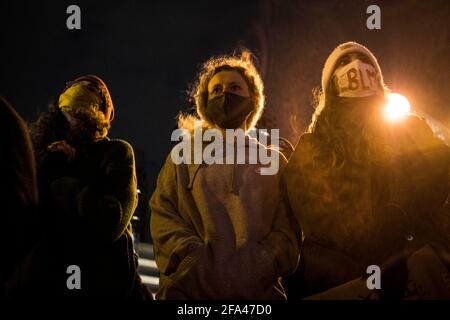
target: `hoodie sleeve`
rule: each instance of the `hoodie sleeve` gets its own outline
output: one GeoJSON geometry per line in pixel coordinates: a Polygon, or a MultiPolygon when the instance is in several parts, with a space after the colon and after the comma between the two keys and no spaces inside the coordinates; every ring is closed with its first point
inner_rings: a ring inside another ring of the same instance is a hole
{"type": "Polygon", "coordinates": [[[150,201],[151,213],[151,232],[155,253],[156,261],[159,269],[162,274],[162,280],[166,277],[173,277],[187,267],[194,260],[190,254],[196,247],[203,246],[203,242],[196,234],[190,223],[181,217],[178,211],[177,176],[176,168],[169,155],[158,177],[156,189],[150,201]]]}
{"type": "MultiPolygon", "coordinates": [[[[280,178],[279,188],[280,192],[278,206],[272,224],[271,230],[264,239],[246,248],[239,256],[238,261],[236,261],[241,279],[249,279],[247,286],[257,283],[263,288],[268,288],[278,281],[279,277],[284,277],[290,275],[296,270],[299,260],[299,252],[301,244],[301,229],[292,213],[286,194],[286,188],[284,180],[280,178]]],[[[254,294],[259,290],[253,286],[253,290],[248,290],[254,294]]],[[[265,300],[268,296],[261,292],[261,298],[265,300]]],[[[244,297],[245,298],[255,298],[255,296],[244,297]]]]}
{"type": "Polygon", "coordinates": [[[265,239],[260,244],[262,247],[273,254],[273,260],[275,263],[274,275],[284,277],[293,273],[297,268],[301,243],[301,229],[296,220],[289,205],[285,191],[285,184],[283,179],[280,183],[281,198],[275,219],[271,231],[265,239]]]}
{"type": "MultiPolygon", "coordinates": [[[[265,238],[259,242],[251,243],[239,250],[237,255],[230,257],[227,263],[216,266],[218,271],[222,274],[228,275],[216,289],[221,288],[220,293],[227,299],[260,299],[264,300],[281,299],[285,299],[284,289],[278,283],[280,277],[284,277],[291,274],[296,270],[299,259],[299,248],[301,240],[301,232],[298,231],[297,225],[290,215],[287,202],[280,200],[271,230],[265,238]]],[[[204,277],[211,277],[206,269],[204,277]]]]}

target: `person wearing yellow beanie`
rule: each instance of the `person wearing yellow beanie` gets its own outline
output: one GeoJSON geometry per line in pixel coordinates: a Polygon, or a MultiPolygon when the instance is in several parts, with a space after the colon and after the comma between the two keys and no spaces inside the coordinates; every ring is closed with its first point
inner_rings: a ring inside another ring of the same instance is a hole
{"type": "Polygon", "coordinates": [[[50,106],[49,111],[40,115],[32,129],[32,136],[36,150],[40,201],[40,215],[42,219],[42,240],[31,259],[30,279],[26,287],[19,291],[19,295],[33,295],[35,290],[39,290],[41,296],[47,297],[84,298],[116,298],[126,300],[136,300],[151,299],[151,295],[142,283],[137,271],[137,256],[134,252],[131,225],[131,219],[137,205],[137,182],[133,149],[127,141],[107,138],[110,123],[114,116],[114,109],[111,97],[105,83],[97,76],[89,75],[80,77],[66,85],[59,96],[56,104],[50,106]],[[80,283],[75,288],[68,285],[70,275],[67,270],[71,266],[78,266],[81,273],[80,283]]]}

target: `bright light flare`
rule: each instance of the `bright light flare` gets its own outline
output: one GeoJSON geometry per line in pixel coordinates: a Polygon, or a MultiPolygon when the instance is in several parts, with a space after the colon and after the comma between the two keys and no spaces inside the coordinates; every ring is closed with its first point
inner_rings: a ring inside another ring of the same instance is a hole
{"type": "Polygon", "coordinates": [[[388,100],[385,107],[384,112],[386,118],[391,121],[397,121],[407,116],[411,109],[410,104],[406,97],[400,94],[396,93],[388,94],[388,100]]]}

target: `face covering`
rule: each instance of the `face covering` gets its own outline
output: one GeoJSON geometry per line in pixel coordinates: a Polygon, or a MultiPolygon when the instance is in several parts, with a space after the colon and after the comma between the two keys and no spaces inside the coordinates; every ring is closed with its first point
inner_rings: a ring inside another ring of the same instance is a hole
{"type": "Polygon", "coordinates": [[[81,82],[75,84],[68,88],[60,95],[58,103],[59,108],[66,117],[68,121],[68,125],[67,140],[73,144],[78,144],[93,141],[104,136],[106,131],[109,127],[109,123],[105,118],[103,112],[98,109],[102,101],[98,93],[88,84],[81,82]]]}
{"type": "Polygon", "coordinates": [[[244,97],[226,92],[224,94],[208,101],[205,112],[205,115],[221,128],[226,129],[235,129],[241,127],[249,115],[254,109],[254,105],[252,99],[249,97],[244,97]]]}
{"type": "Polygon", "coordinates": [[[60,109],[65,113],[69,113],[69,114],[81,112],[85,110],[91,109],[98,109],[102,102],[100,97],[98,93],[90,86],[84,82],[80,82],[75,84],[68,88],[60,95],[58,103],[60,109]]]}
{"type": "Polygon", "coordinates": [[[374,67],[369,64],[364,63],[357,59],[341,68],[336,70],[333,76],[334,85],[337,89],[339,97],[348,97],[352,98],[359,97],[366,97],[375,95],[379,89],[378,75],[374,67]]]}

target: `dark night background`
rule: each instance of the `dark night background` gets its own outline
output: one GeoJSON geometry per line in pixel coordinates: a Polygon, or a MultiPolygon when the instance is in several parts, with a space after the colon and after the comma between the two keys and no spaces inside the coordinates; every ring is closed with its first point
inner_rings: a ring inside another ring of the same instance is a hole
{"type": "Polygon", "coordinates": [[[110,136],[125,139],[135,147],[142,192],[141,210],[147,210],[147,201],[153,190],[158,172],[171,147],[170,135],[176,124],[175,117],[180,110],[187,110],[187,92],[202,61],[213,55],[232,52],[243,46],[253,51],[265,82],[267,103],[261,126],[271,128],[280,128],[281,135],[294,143],[309,121],[312,111],[312,89],[320,85],[322,67],[326,58],[335,46],[347,40],[354,40],[368,46],[379,60],[386,84],[393,90],[407,96],[413,108],[429,115],[445,125],[450,127],[450,66],[450,0],[413,1],[302,1],[298,0],[222,1],[22,1],[3,0],[0,5],[1,51],[0,94],[6,97],[27,121],[33,121],[37,116],[59,92],[66,82],[82,74],[93,73],[103,78],[109,87],[116,109],[116,115],[110,136]],[[381,7],[381,30],[367,30],[366,25],[366,7],[375,3],[381,7]],[[67,30],[66,25],[66,9],[72,3],[81,7],[81,30],[67,30]]]}

